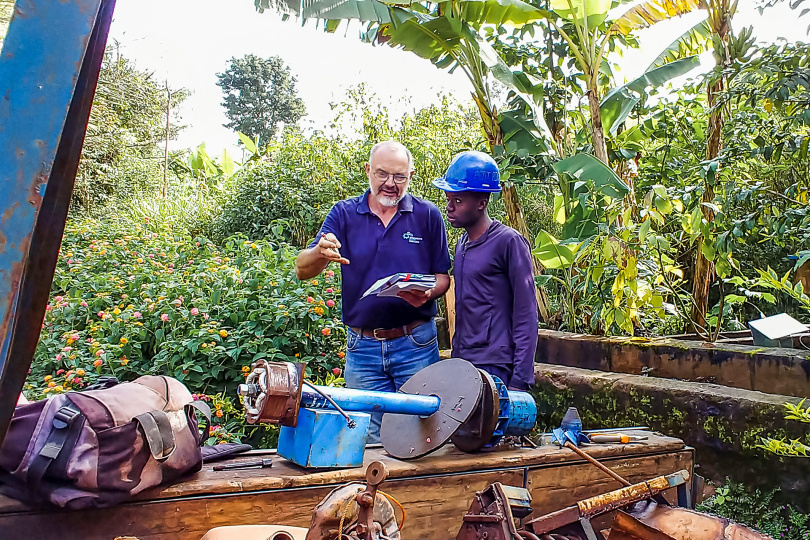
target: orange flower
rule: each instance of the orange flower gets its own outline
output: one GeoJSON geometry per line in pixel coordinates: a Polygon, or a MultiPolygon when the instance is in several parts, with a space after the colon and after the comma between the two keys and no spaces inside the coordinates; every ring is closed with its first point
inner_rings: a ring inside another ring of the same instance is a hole
{"type": "Polygon", "coordinates": [[[215,413],[216,417],[221,418],[223,415],[223,413],[221,409],[217,409],[215,413]]]}
{"type": "Polygon", "coordinates": [[[103,363],[104,362],[100,359],[98,359],[93,362],[94,367],[100,367],[103,363]]]}
{"type": "Polygon", "coordinates": [[[338,352],[337,356],[342,359],[345,358],[346,355],[345,352],[341,351],[339,352],[338,352]]]}
{"type": "Polygon", "coordinates": [[[327,336],[329,336],[331,333],[331,329],[329,328],[323,328],[321,331],[322,335],[327,336]]]}

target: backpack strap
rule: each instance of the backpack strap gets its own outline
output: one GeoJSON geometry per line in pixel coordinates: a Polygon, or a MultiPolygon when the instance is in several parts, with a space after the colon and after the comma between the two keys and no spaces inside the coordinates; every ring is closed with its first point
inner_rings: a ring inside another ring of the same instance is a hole
{"type": "Polygon", "coordinates": [[[84,423],[84,416],[80,409],[68,399],[65,404],[58,409],[52,420],[52,427],[47,437],[45,444],[31,462],[26,474],[26,483],[30,496],[35,499],[42,480],[50,465],[57,459],[69,440],[75,442],[84,423]]]}
{"type": "Polygon", "coordinates": [[[158,410],[154,410],[134,417],[133,420],[140,425],[153,458],[159,462],[168,458],[174,450],[175,446],[175,441],[170,420],[165,412],[158,410]]]}

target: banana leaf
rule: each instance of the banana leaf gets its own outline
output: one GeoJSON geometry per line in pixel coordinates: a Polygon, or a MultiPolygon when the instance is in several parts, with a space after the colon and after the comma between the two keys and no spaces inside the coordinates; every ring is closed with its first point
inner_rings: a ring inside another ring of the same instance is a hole
{"type": "Polygon", "coordinates": [[[557,174],[566,174],[583,183],[593,182],[594,189],[602,194],[617,199],[622,198],[630,193],[630,189],[618,176],[614,171],[592,155],[580,153],[557,162],[552,166],[557,174]]]}
{"type": "Polygon", "coordinates": [[[626,35],[635,30],[646,28],[654,24],[701,9],[706,9],[706,0],[648,0],[638,5],[634,6],[613,22],[611,30],[621,34],[626,35]]]}
{"type": "Polygon", "coordinates": [[[628,116],[639,99],[635,94],[643,92],[648,87],[657,87],[672,79],[687,73],[699,65],[699,59],[696,55],[674,61],[659,67],[652,68],[634,80],[620,87],[612,89],[602,100],[600,107],[602,115],[602,123],[605,134],[615,135],[618,128],[628,116]]]}
{"type": "Polygon", "coordinates": [[[699,54],[707,50],[711,42],[710,37],[713,33],[708,19],[704,19],[685,32],[662,51],[651,63],[647,70],[664,65],[677,59],[692,55],[699,54]]]}
{"type": "Polygon", "coordinates": [[[554,237],[548,233],[541,230],[538,234],[535,241],[535,246],[531,254],[536,257],[545,268],[550,269],[557,269],[570,267],[574,262],[576,258],[575,251],[571,249],[568,245],[562,244],[554,237]]]}

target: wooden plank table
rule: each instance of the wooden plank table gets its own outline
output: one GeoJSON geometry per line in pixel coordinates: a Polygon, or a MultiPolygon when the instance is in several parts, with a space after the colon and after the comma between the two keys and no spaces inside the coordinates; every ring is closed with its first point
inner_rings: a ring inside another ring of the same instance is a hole
{"type": "MultiPolygon", "coordinates": [[[[182,482],[143,493],[137,500],[111,508],[76,511],[37,510],[0,496],[0,538],[11,540],[44,539],[112,539],[120,535],[134,536],[142,540],[197,540],[209,529],[217,526],[252,524],[279,524],[308,527],[313,507],[336,486],[352,481],[363,482],[365,468],[310,471],[297,466],[277,456],[272,468],[214,472],[211,465],[182,482]]],[[[507,448],[485,453],[467,454],[447,445],[431,455],[413,461],[402,461],[391,457],[380,448],[368,448],[365,454],[365,464],[377,460],[384,461],[390,475],[380,488],[404,504],[407,515],[403,538],[444,540],[455,537],[475,492],[496,481],[515,486],[526,486],[533,497],[534,517],[562,508],[582,499],[620,487],[618,483],[568,449],[547,445],[532,449],[507,448]]],[[[684,469],[692,473],[694,451],[678,439],[645,432],[650,438],[643,444],[589,445],[589,452],[632,483],[684,469]]],[[[255,451],[228,462],[253,460],[272,451],[255,451]]]]}

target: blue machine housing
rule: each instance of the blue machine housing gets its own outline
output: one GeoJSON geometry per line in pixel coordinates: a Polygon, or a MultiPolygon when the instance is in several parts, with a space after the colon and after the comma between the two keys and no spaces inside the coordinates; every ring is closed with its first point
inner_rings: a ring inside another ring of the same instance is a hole
{"type": "Polygon", "coordinates": [[[299,411],[297,427],[281,426],[277,450],[279,455],[301,466],[314,468],[337,467],[360,467],[363,463],[363,454],[370,422],[370,414],[359,412],[352,412],[348,414],[356,423],[356,427],[348,428],[346,419],[337,411],[322,409],[308,409],[302,407],[299,411]]]}
{"type": "Polygon", "coordinates": [[[519,391],[510,391],[500,378],[496,376],[492,376],[498,393],[499,401],[498,421],[490,441],[486,447],[496,446],[503,436],[521,436],[529,434],[535,426],[537,415],[537,406],[530,393],[519,391]]]}

